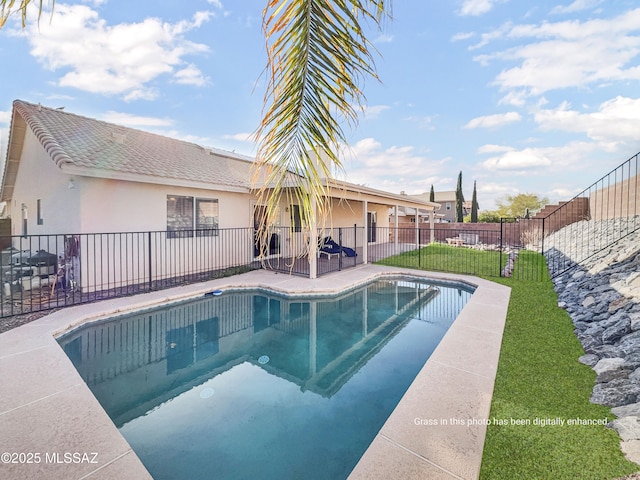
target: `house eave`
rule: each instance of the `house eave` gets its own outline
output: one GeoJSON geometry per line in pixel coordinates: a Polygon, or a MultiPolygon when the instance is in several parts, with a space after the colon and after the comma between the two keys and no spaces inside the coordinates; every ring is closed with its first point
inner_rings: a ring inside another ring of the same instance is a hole
{"type": "Polygon", "coordinates": [[[193,188],[207,190],[212,190],[239,193],[250,193],[249,187],[195,181],[184,179],[155,176],[116,171],[112,170],[80,167],[75,165],[65,164],[60,166],[61,171],[69,175],[114,180],[142,183],[162,185],[177,187],[193,188]]]}

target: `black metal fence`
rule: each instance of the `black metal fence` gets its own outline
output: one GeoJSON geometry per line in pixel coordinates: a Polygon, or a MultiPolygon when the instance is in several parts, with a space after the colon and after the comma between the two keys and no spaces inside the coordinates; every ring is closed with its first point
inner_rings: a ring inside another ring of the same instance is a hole
{"type": "Polygon", "coordinates": [[[632,157],[581,192],[568,202],[562,204],[544,218],[541,250],[547,258],[548,267],[552,276],[556,276],[581,263],[632,233],[640,229],[640,186],[639,153],[632,157]]]}
{"type": "Polygon", "coordinates": [[[577,265],[640,228],[640,175],[637,154],[567,202],[529,219],[504,219],[494,224],[419,224],[406,228],[384,228],[346,227],[321,229],[313,239],[294,227],[270,227],[268,232],[257,233],[253,228],[190,230],[179,233],[162,231],[0,237],[0,244],[11,246],[0,253],[0,318],[149,291],[221,277],[261,268],[308,276],[314,264],[318,276],[358,265],[365,261],[386,263],[404,267],[488,276],[511,276],[519,279],[540,280],[549,272],[553,277],[577,265]],[[318,241],[318,251],[311,263],[308,255],[309,241],[318,241]]]}
{"type": "Polygon", "coordinates": [[[0,292],[0,317],[10,316],[151,291],[230,275],[258,268],[260,264],[253,256],[251,229],[234,229],[216,230],[214,234],[200,235],[198,230],[189,231],[178,237],[167,231],[17,236],[10,238],[10,247],[2,251],[0,262],[2,285],[0,292]]]}
{"type": "Polygon", "coordinates": [[[504,276],[537,281],[544,278],[546,267],[543,256],[525,254],[527,261],[519,261],[521,252],[529,247],[527,240],[530,236],[530,224],[521,223],[520,219],[502,219],[501,223],[485,224],[434,224],[433,228],[427,223],[409,228],[378,228],[378,235],[390,241],[368,246],[368,260],[408,268],[497,277],[504,276]]]}

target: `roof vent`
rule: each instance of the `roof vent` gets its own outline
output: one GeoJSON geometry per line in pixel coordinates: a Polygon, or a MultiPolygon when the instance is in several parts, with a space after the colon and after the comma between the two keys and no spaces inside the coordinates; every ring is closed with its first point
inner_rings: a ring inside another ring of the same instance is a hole
{"type": "Polygon", "coordinates": [[[111,136],[113,141],[118,144],[124,144],[127,138],[126,134],[123,133],[111,132],[111,136]]]}

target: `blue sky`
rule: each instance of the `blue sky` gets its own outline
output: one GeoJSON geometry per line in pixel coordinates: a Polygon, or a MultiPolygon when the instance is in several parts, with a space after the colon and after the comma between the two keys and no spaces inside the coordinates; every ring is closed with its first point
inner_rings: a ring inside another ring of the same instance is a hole
{"type": "MultiPolygon", "coordinates": [[[[640,9],[636,0],[579,0],[526,2],[519,0],[398,0],[393,3],[393,19],[369,35],[379,52],[376,63],[381,82],[369,79],[363,87],[368,103],[356,128],[347,130],[349,150],[345,157],[345,180],[393,192],[422,193],[433,184],[436,190],[454,190],[458,173],[462,170],[465,195],[470,198],[475,179],[481,209],[492,209],[496,199],[508,194],[534,193],[554,201],[570,198],[640,150],[640,9]]],[[[183,1],[57,0],[52,18],[46,13],[38,26],[35,15],[23,31],[16,16],[0,32],[1,95],[0,100],[0,132],[3,151],[6,147],[12,100],[20,99],[161,134],[248,155],[255,155],[255,146],[249,139],[260,121],[266,59],[260,19],[266,0],[187,0],[183,1]]]]}

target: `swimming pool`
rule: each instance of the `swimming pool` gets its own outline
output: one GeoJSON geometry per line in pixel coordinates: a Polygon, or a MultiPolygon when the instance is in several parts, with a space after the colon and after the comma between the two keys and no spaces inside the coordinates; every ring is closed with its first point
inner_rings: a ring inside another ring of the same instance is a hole
{"type": "Polygon", "coordinates": [[[119,429],[155,478],[343,478],[347,476],[470,296],[471,288],[414,280],[380,280],[335,297],[307,298],[278,296],[261,291],[235,291],[89,325],[61,337],[60,344],[119,429]]]}

